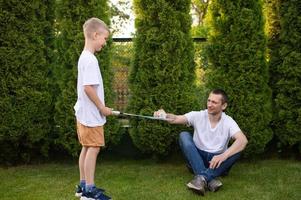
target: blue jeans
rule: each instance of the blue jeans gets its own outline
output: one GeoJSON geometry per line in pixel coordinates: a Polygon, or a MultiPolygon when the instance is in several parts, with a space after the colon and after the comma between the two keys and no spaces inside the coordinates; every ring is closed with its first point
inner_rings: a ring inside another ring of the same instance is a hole
{"type": "Polygon", "coordinates": [[[192,135],[188,132],[181,132],[180,134],[179,141],[180,147],[188,163],[191,167],[195,175],[203,175],[207,181],[208,182],[209,182],[213,179],[227,172],[238,159],[240,157],[240,153],[237,153],[233,155],[223,162],[221,164],[218,168],[212,169],[209,168],[209,161],[211,161],[212,157],[216,155],[219,155],[219,153],[211,153],[198,149],[194,144],[192,135]]]}

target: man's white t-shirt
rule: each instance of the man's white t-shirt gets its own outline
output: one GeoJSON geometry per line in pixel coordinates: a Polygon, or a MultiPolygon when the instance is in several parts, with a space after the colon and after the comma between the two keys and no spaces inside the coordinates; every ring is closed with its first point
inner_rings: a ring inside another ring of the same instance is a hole
{"type": "Polygon", "coordinates": [[[202,110],[200,111],[194,111],[187,113],[184,115],[187,119],[189,126],[193,126],[194,128],[193,140],[197,148],[204,151],[212,153],[222,153],[227,150],[229,141],[232,136],[237,132],[241,131],[239,127],[235,121],[231,117],[227,115],[223,112],[220,120],[216,126],[212,128],[209,120],[208,111],[206,110],[202,110]]]}
{"type": "Polygon", "coordinates": [[[97,95],[103,104],[105,104],[104,97],[104,93],[103,82],[97,59],[94,54],[86,50],[81,53],[78,63],[78,69],[77,92],[78,97],[77,101],[74,107],[77,120],[82,124],[86,126],[92,127],[101,126],[106,123],[106,117],[101,114],[94,103],[89,98],[84,90],[84,85],[92,85],[96,90],[97,95]]]}

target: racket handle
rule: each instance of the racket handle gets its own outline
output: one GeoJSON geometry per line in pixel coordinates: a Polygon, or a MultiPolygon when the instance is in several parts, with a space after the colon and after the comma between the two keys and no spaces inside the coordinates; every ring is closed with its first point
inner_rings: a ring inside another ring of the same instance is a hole
{"type": "Polygon", "coordinates": [[[117,116],[121,114],[121,112],[119,111],[112,111],[112,115],[113,115],[117,116]]]}

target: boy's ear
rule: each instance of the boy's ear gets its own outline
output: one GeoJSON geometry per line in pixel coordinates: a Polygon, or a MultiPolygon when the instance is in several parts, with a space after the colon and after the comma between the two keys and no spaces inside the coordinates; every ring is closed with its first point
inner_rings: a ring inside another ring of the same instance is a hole
{"type": "Polygon", "coordinates": [[[93,32],[92,36],[93,40],[96,39],[97,35],[97,32],[93,32]]]}

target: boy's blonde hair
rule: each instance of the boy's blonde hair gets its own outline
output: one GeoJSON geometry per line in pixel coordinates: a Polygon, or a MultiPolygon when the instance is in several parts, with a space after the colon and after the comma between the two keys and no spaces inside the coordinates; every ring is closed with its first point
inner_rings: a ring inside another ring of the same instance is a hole
{"type": "Polygon", "coordinates": [[[84,23],[83,28],[83,29],[85,37],[91,38],[93,33],[98,31],[100,27],[102,34],[105,30],[106,31],[110,33],[110,31],[107,25],[101,20],[97,18],[94,17],[89,19],[84,23]]]}

